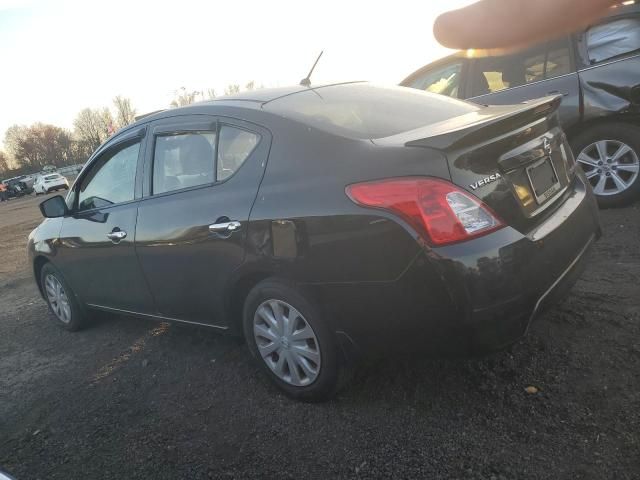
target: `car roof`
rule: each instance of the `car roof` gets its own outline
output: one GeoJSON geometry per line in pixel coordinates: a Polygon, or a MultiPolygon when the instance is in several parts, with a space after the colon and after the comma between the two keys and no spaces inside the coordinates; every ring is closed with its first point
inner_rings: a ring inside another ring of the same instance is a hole
{"type": "Polygon", "coordinates": [[[229,106],[253,109],[259,109],[265,104],[280,98],[311,90],[317,90],[328,87],[358,83],[367,83],[363,81],[353,81],[349,82],[344,82],[314,85],[308,87],[299,85],[284,87],[259,89],[221,97],[206,101],[196,102],[186,106],[175,108],[167,109],[141,116],[138,121],[131,124],[118,132],[118,135],[124,132],[135,128],[151,121],[173,116],[189,114],[193,110],[208,106],[229,106]]]}

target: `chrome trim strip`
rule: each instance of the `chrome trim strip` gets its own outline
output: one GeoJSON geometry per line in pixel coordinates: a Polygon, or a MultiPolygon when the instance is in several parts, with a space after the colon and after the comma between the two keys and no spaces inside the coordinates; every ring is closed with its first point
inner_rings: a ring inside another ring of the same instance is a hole
{"type": "Polygon", "coordinates": [[[593,65],[591,65],[582,69],[578,70],[577,73],[581,73],[581,72],[585,71],[612,64],[638,57],[640,57],[640,53],[638,54],[637,54],[620,58],[606,62],[593,65]]]}
{"type": "Polygon", "coordinates": [[[580,260],[583,256],[587,250],[593,243],[596,234],[592,234],[586,244],[572,262],[554,282],[543,294],[538,300],[535,305],[534,309],[529,319],[527,330],[539,309],[541,304],[558,285],[571,271],[574,267],[580,260]]]}
{"type": "Polygon", "coordinates": [[[128,315],[137,316],[159,320],[175,322],[201,326],[213,328],[223,330],[228,330],[229,327],[202,323],[200,322],[190,321],[157,315],[141,313],[127,310],[108,307],[103,306],[94,304],[87,304],[88,307],[110,312],[119,313],[128,315]]]}
{"type": "MultiPolygon", "coordinates": [[[[465,100],[472,100],[484,97],[490,95],[494,95],[503,92],[511,91],[525,87],[527,87],[545,82],[574,75],[578,75],[579,71],[572,71],[571,73],[565,74],[550,78],[528,83],[525,84],[507,88],[493,92],[485,93],[485,94],[472,97],[469,97],[465,100]]],[[[556,94],[545,94],[548,96],[560,95],[560,93],[556,94]]],[[[544,95],[538,98],[544,98],[544,95]]]]}

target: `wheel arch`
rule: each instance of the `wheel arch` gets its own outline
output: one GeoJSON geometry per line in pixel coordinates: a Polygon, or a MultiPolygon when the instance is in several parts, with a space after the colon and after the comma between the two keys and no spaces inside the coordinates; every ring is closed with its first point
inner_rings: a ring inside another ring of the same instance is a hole
{"type": "Polygon", "coordinates": [[[244,336],[242,324],[242,316],[245,301],[249,293],[257,284],[266,279],[276,277],[274,272],[267,270],[257,270],[255,271],[246,272],[237,278],[235,280],[230,287],[226,308],[229,321],[230,332],[235,335],[244,336]]]}
{"type": "Polygon", "coordinates": [[[578,123],[566,129],[565,132],[570,142],[574,140],[576,136],[585,132],[585,131],[596,127],[613,123],[623,123],[640,128],[640,115],[632,114],[617,113],[602,117],[592,118],[578,123]]]}
{"type": "Polygon", "coordinates": [[[36,282],[41,295],[44,297],[44,293],[42,288],[41,279],[41,271],[45,264],[50,263],[50,261],[45,255],[39,255],[34,258],[33,263],[33,271],[36,282]]]}

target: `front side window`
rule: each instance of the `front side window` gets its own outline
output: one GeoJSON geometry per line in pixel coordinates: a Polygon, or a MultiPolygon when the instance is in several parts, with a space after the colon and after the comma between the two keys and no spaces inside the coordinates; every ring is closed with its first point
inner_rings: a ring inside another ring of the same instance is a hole
{"type": "Polygon", "coordinates": [[[587,46],[590,62],[592,64],[630,53],[640,50],[640,18],[626,18],[616,20],[603,24],[595,26],[588,30],[587,35],[587,46]]]}
{"type": "Polygon", "coordinates": [[[419,75],[418,77],[411,82],[410,87],[429,92],[450,96],[456,98],[458,97],[460,81],[460,77],[462,69],[462,63],[455,63],[419,75]]]}
{"type": "Polygon", "coordinates": [[[155,142],[153,176],[153,193],[156,194],[214,183],[216,136],[216,132],[194,132],[157,136],[155,142]]]}
{"type": "Polygon", "coordinates": [[[133,143],[129,143],[105,153],[94,162],[87,174],[83,179],[78,191],[78,210],[82,211],[97,208],[103,208],[111,205],[134,200],[136,170],[140,145],[140,141],[138,140],[133,143]]]}
{"type": "Polygon", "coordinates": [[[571,64],[569,47],[567,41],[561,40],[515,54],[505,56],[481,58],[476,61],[472,81],[472,97],[498,92],[503,90],[557,77],[571,72],[571,64]]]}

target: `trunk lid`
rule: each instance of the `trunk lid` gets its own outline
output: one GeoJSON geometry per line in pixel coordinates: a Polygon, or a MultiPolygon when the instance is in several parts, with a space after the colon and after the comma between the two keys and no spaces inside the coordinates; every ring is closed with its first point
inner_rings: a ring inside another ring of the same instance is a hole
{"type": "Polygon", "coordinates": [[[434,148],[443,152],[447,158],[452,182],[481,199],[508,224],[525,234],[534,228],[559,206],[573,189],[575,177],[575,163],[565,136],[559,125],[557,110],[561,97],[557,96],[540,99],[517,105],[501,106],[490,106],[425,127],[383,139],[375,140],[377,144],[403,144],[408,147],[421,147],[434,148]]]}

